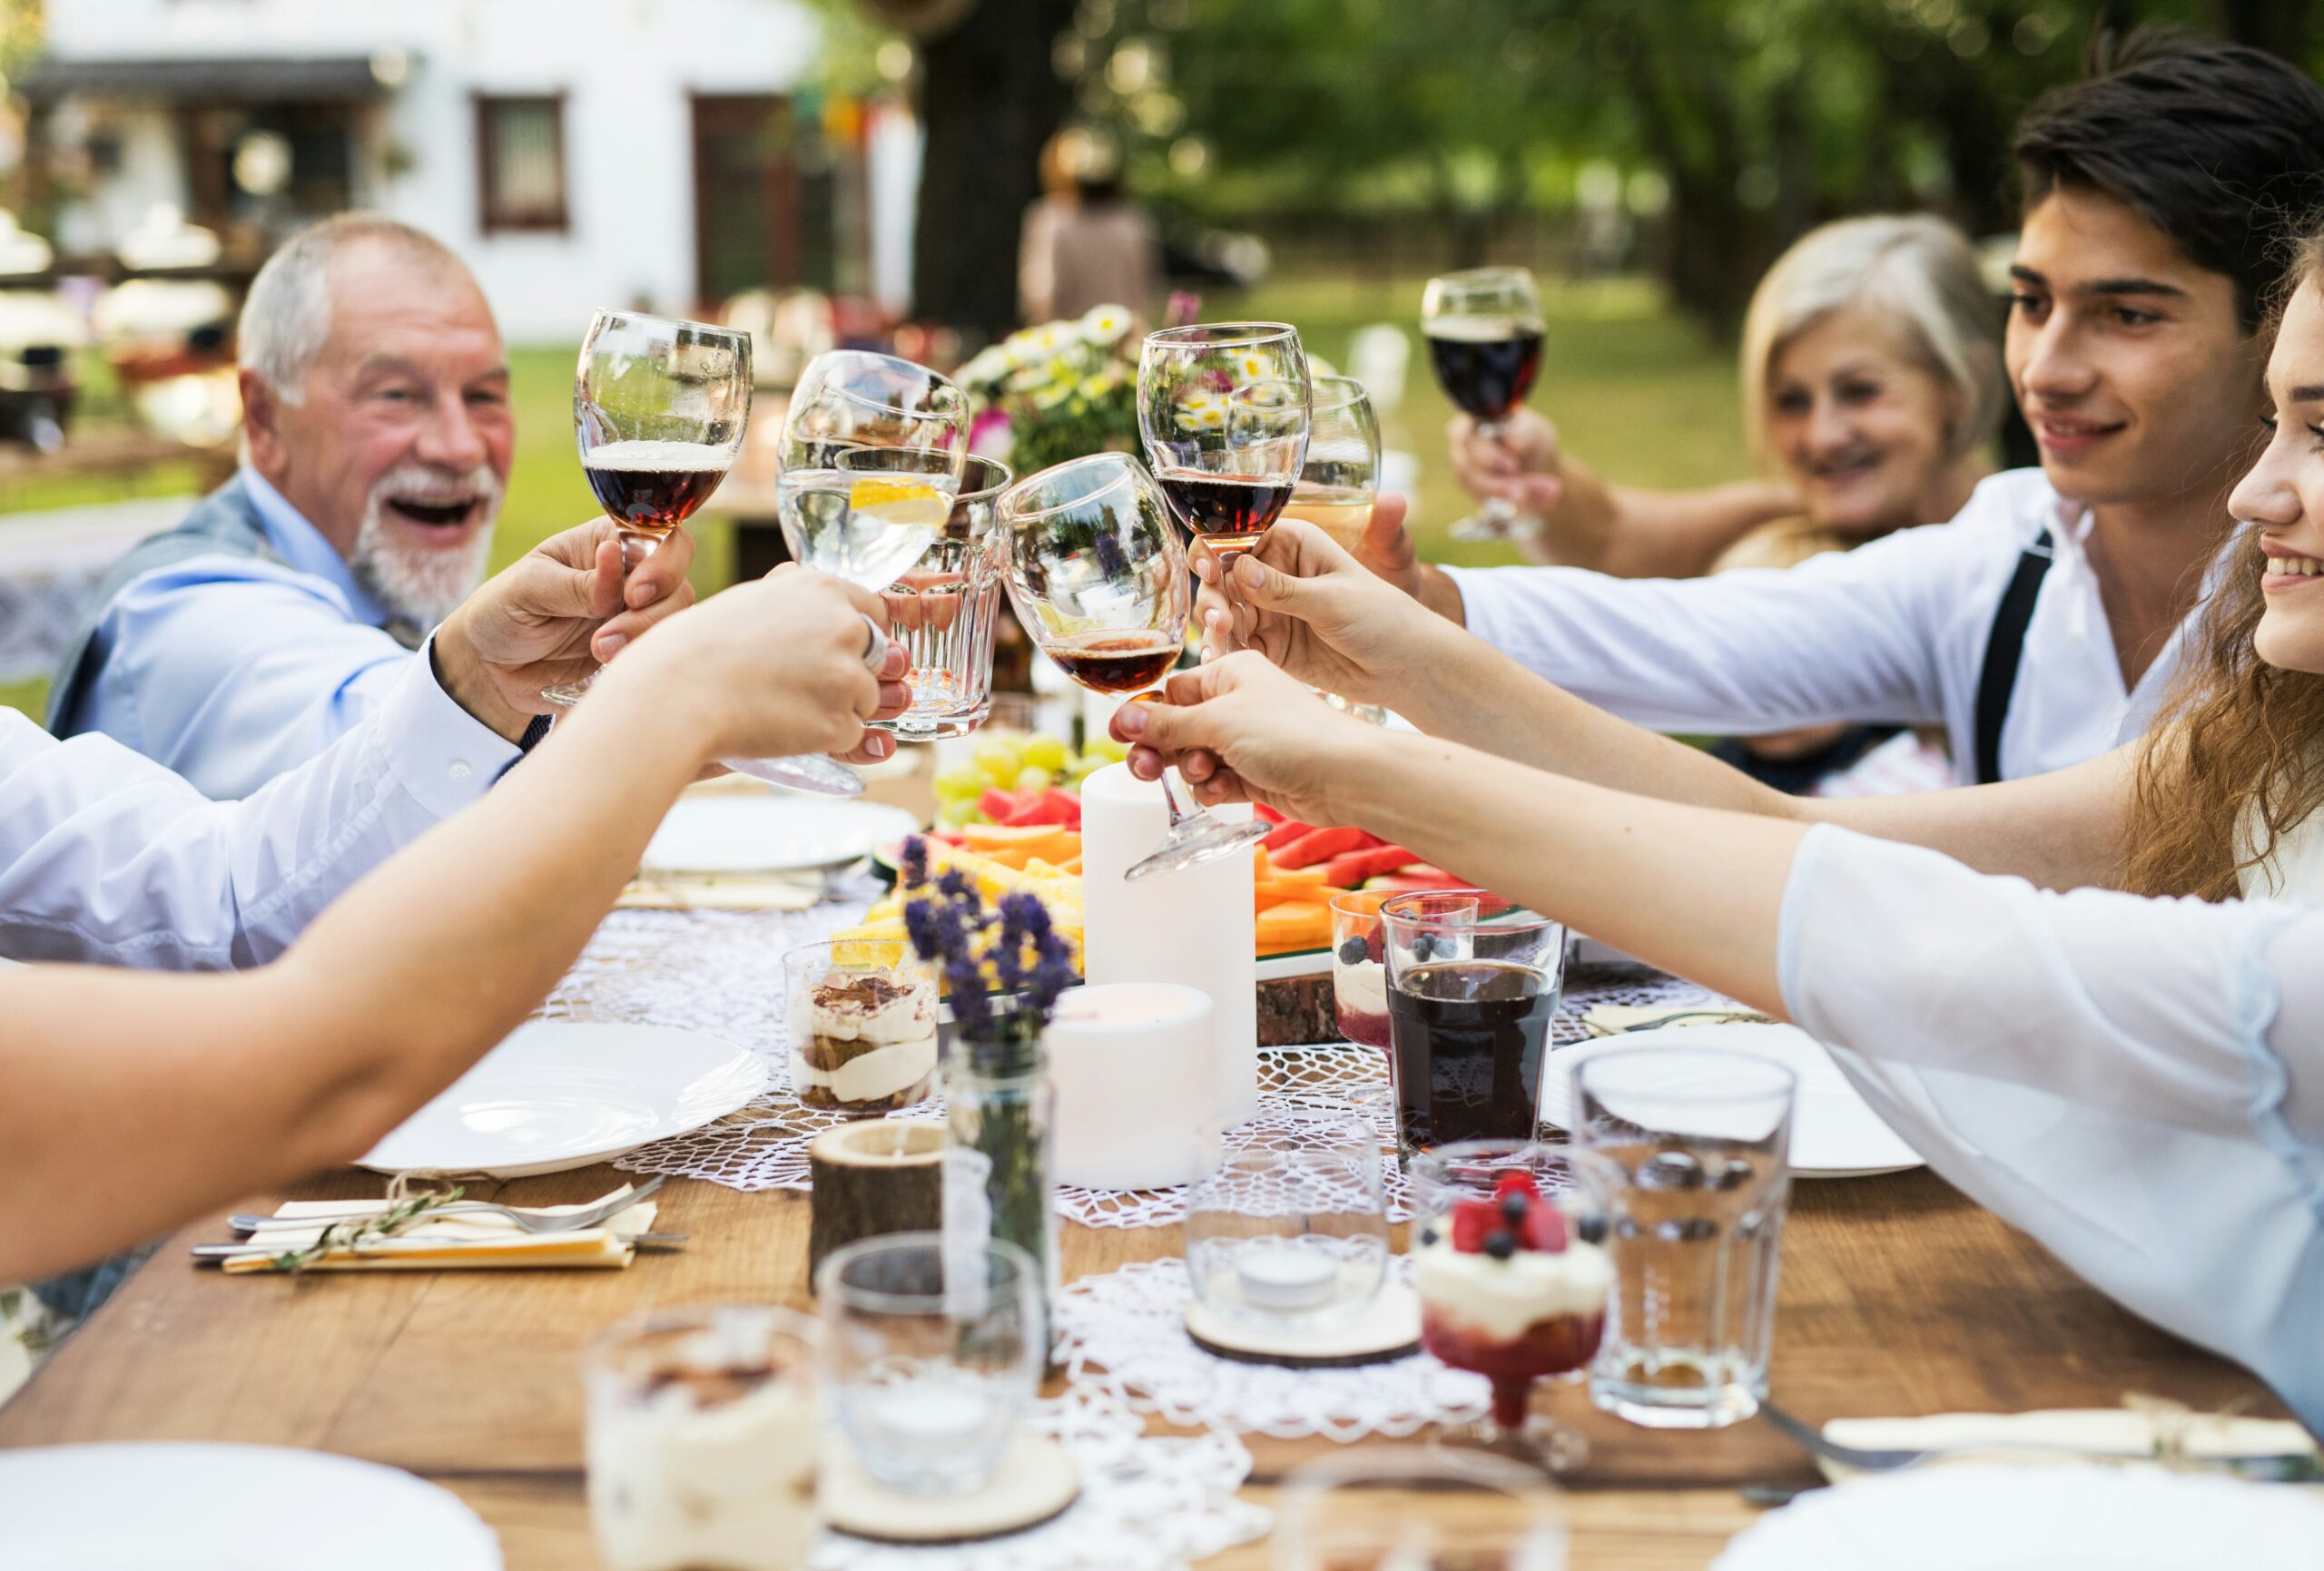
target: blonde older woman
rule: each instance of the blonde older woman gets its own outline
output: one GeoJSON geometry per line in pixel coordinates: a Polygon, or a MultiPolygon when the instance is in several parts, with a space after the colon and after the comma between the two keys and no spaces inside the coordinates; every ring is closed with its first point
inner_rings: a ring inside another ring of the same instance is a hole
{"type": "Polygon", "coordinates": [[[1820,226],[1788,249],[1759,283],[1747,317],[1739,364],[1747,437],[1767,477],[1695,492],[1656,492],[1610,482],[1561,447],[1551,424],[1531,410],[1520,412],[1499,440],[1482,436],[1464,416],[1448,430],[1456,472],[1472,492],[1507,500],[1541,520],[1529,547],[1539,559],[1629,577],[1698,576],[1746,532],[1764,527],[1824,549],[1842,549],[1903,527],[1952,517],[1989,469],[1986,456],[2009,398],[1999,348],[2000,311],[1965,237],[1941,219],[1915,215],[1857,218],[1820,226]]]}

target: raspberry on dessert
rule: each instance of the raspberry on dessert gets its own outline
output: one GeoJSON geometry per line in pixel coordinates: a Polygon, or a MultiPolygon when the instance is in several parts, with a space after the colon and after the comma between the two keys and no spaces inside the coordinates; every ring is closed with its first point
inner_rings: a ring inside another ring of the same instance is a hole
{"type": "Polygon", "coordinates": [[[1495,1191],[1496,1196],[1504,1196],[1514,1191],[1530,1195],[1538,1194],[1538,1187],[1531,1175],[1521,1169],[1512,1168],[1502,1172],[1496,1180],[1495,1191]]]}
{"type": "Polygon", "coordinates": [[[1459,1252],[1470,1254],[1484,1252],[1488,1237],[1502,1229],[1502,1220],[1496,1209],[1489,1202],[1463,1200],[1454,1205],[1450,1214],[1452,1247],[1459,1252]]]}
{"type": "Polygon", "coordinates": [[[1530,1210],[1520,1231],[1520,1238],[1525,1248],[1540,1252],[1562,1253],[1570,1244],[1565,1216],[1555,1206],[1548,1203],[1535,1203],[1530,1210]]]}
{"type": "Polygon", "coordinates": [[[1365,957],[1375,963],[1384,964],[1384,924],[1374,924],[1364,938],[1365,957]]]}

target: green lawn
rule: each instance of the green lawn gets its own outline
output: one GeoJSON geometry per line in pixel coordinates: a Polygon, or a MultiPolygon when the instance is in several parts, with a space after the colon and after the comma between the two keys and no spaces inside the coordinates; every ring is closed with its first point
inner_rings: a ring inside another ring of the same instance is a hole
{"type": "MultiPolygon", "coordinates": [[[[1553,289],[1549,298],[1544,368],[1532,403],[1557,424],[1564,446],[1617,480],[1664,487],[1705,485],[1738,477],[1746,468],[1730,356],[1671,312],[1643,284],[1619,280],[1553,289]]],[[[1403,407],[1384,433],[1388,445],[1415,452],[1422,465],[1422,497],[1413,523],[1425,555],[1450,562],[1485,563],[1517,559],[1510,546],[1458,545],[1443,537],[1443,527],[1471,506],[1451,477],[1442,434],[1451,409],[1432,381],[1416,329],[1422,279],[1389,283],[1306,276],[1276,280],[1242,295],[1217,294],[1205,301],[1207,317],[1251,316],[1295,322],[1315,352],[1344,364],[1352,332],[1369,322],[1393,321],[1413,336],[1414,353],[1403,407]]],[[[540,346],[517,349],[512,358],[518,440],[510,488],[497,535],[493,565],[504,565],[547,535],[588,517],[596,508],[574,454],[570,407],[574,347],[540,346]]],[[[18,486],[0,498],[0,513],[122,497],[130,488],[112,481],[76,479],[18,486]]],[[[732,572],[730,533],[714,520],[703,530],[694,578],[704,592],[722,584],[732,572]]],[[[46,683],[0,684],[0,703],[39,713],[46,683]]],[[[148,495],[172,489],[171,475],[146,476],[135,488],[148,495]]]]}

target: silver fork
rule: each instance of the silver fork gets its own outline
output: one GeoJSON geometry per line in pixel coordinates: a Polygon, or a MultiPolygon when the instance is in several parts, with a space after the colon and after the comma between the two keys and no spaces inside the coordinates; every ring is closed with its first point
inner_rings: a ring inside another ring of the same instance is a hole
{"type": "MultiPolygon", "coordinates": [[[[579,1212],[547,1216],[492,1203],[463,1201],[428,1209],[419,1220],[445,1215],[493,1214],[507,1217],[526,1233],[549,1233],[592,1229],[654,1194],[666,1181],[666,1176],[656,1176],[629,1192],[579,1212]]],[[[286,1218],[241,1213],[230,1216],[228,1224],[237,1231],[250,1232],[369,1220],[380,1214],[373,1211],[286,1218]]]]}
{"type": "MultiPolygon", "coordinates": [[[[1844,1445],[1827,1438],[1819,1429],[1763,1399],[1758,1412],[1770,1426],[1802,1448],[1846,1467],[1866,1472],[1895,1472],[1948,1457],[2031,1453],[2100,1460],[2162,1460],[2151,1451],[2108,1451],[2062,1444],[2000,1439],[1985,1443],[1956,1445],[1919,1450],[1867,1448],[1844,1445]]],[[[2324,1480],[2324,1458],[2312,1451],[2270,1455],[2181,1457],[2170,1459],[2172,1466],[2204,1470],[2220,1470],[2254,1480],[2299,1482],[2324,1480]]]]}

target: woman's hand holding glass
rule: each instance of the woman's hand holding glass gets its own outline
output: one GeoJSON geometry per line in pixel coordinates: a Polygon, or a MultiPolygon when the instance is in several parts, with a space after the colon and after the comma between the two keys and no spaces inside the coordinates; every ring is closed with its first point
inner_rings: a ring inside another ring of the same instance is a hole
{"type": "Polygon", "coordinates": [[[1159,702],[1125,706],[1114,718],[1113,735],[1132,746],[1128,767],[1141,779],[1157,779],[1167,766],[1175,765],[1197,800],[1208,806],[1248,800],[1311,823],[1354,822],[1345,789],[1384,741],[1382,731],[1340,712],[1255,653],[1246,651],[1172,676],[1159,702]]]}
{"type": "Polygon", "coordinates": [[[1447,424],[1446,436],[1452,465],[1458,482],[1472,495],[1505,503],[1528,515],[1544,516],[1555,512],[1565,492],[1561,456],[1555,427],[1539,413],[1521,407],[1502,421],[1491,426],[1465,414],[1455,415],[1447,424]]]}

